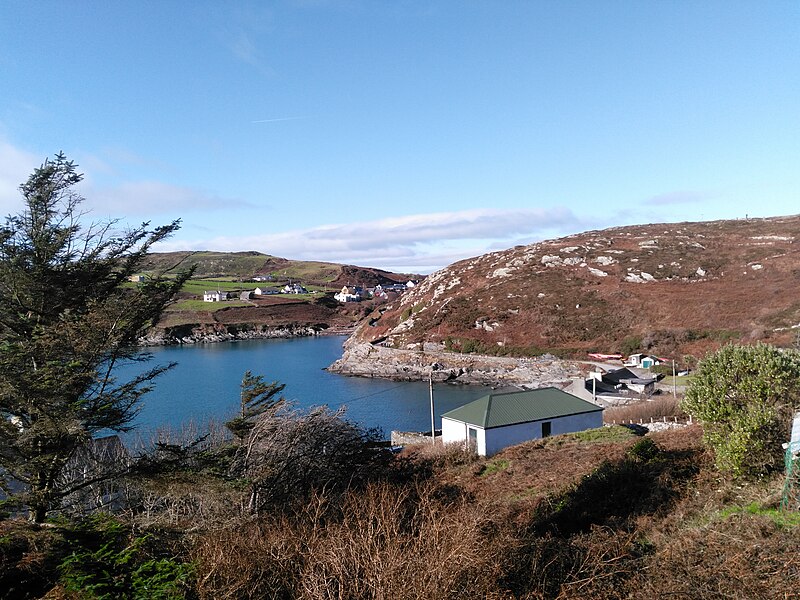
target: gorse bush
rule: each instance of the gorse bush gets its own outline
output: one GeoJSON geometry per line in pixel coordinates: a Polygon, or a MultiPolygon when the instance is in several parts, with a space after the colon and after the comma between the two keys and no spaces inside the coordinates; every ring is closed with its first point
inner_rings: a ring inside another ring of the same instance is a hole
{"type": "Polygon", "coordinates": [[[800,353],[759,343],[753,346],[727,345],[702,360],[689,385],[682,407],[690,414],[703,422],[705,441],[714,449],[717,467],[738,477],[759,476],[781,467],[783,463],[782,443],[788,440],[790,420],[794,409],[800,405],[800,353]]]}

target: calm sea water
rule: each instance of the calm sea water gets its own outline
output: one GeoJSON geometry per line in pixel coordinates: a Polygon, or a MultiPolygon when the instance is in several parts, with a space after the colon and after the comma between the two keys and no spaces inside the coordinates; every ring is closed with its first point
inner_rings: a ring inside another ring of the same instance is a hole
{"type": "MultiPolygon", "coordinates": [[[[177,366],[157,379],[154,390],[143,397],[142,408],[136,422],[138,432],[144,435],[153,430],[166,427],[177,429],[190,422],[202,425],[210,420],[223,421],[234,415],[239,406],[239,388],[243,374],[247,370],[264,376],[266,381],[277,381],[286,385],[284,396],[301,407],[324,405],[335,408],[345,405],[347,418],[367,427],[380,427],[387,438],[392,430],[424,431],[430,429],[430,402],[428,386],[426,382],[407,382],[340,376],[323,370],[341,356],[344,337],[334,336],[280,340],[257,340],[226,343],[151,348],[153,359],[148,366],[177,362],[177,366]]],[[[488,393],[488,388],[471,386],[434,385],[434,394],[437,428],[441,425],[441,414],[488,393]]],[[[129,366],[120,373],[121,377],[131,373],[135,367],[129,366]]]]}

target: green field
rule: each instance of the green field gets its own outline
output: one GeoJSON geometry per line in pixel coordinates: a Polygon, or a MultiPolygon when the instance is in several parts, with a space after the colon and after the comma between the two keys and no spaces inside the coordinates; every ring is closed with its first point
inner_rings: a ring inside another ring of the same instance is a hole
{"type": "Polygon", "coordinates": [[[197,311],[214,312],[225,308],[249,306],[249,303],[239,300],[235,300],[220,302],[206,302],[201,299],[199,300],[181,300],[169,306],[166,310],[171,312],[186,311],[197,311]]]}
{"type": "Polygon", "coordinates": [[[224,291],[253,290],[260,285],[256,283],[246,283],[222,279],[211,280],[203,279],[192,279],[186,282],[180,291],[187,293],[194,294],[201,296],[206,291],[224,291]]]}

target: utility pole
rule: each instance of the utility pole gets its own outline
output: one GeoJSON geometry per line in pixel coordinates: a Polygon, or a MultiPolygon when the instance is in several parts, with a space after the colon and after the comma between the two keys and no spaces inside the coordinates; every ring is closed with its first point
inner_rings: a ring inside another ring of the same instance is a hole
{"type": "Polygon", "coordinates": [[[432,366],[429,375],[429,382],[430,402],[431,424],[431,436],[432,444],[436,445],[435,444],[435,427],[434,404],[434,400],[432,378],[433,367],[432,366]]]}
{"type": "Polygon", "coordinates": [[[672,363],[673,385],[673,397],[677,399],[676,384],[676,375],[675,360],[673,357],[672,363]]]}

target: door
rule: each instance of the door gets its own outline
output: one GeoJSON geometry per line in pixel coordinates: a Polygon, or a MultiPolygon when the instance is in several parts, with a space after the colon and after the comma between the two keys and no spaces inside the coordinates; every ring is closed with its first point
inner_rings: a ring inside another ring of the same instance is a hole
{"type": "Polygon", "coordinates": [[[541,426],[542,428],[542,432],[541,436],[542,438],[549,437],[551,434],[551,422],[542,422],[541,426]]]}
{"type": "Polygon", "coordinates": [[[473,451],[477,451],[477,429],[468,426],[467,446],[469,450],[473,451]]]}

